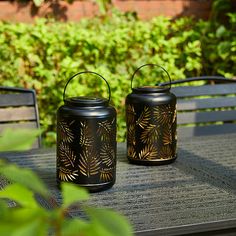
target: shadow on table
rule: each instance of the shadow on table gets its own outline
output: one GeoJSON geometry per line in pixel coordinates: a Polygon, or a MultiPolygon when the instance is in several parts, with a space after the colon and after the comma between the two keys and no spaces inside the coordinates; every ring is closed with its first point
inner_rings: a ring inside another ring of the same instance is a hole
{"type": "MultiPolygon", "coordinates": [[[[217,187],[223,188],[231,191],[236,192],[236,171],[233,167],[234,163],[232,163],[232,167],[228,166],[224,165],[224,163],[223,156],[221,162],[221,163],[215,161],[217,160],[211,160],[183,149],[179,147],[178,152],[178,157],[174,164],[173,165],[186,173],[190,174],[195,176],[201,180],[207,182],[209,182],[217,187]]],[[[227,163],[227,165],[230,165],[229,164],[230,159],[227,163]]],[[[233,162],[233,157],[232,160],[233,162]]]]}

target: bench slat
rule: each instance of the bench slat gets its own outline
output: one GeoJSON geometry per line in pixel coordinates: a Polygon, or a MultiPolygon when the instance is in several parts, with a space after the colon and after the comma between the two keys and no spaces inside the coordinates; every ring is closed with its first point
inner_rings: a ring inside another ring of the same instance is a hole
{"type": "Polygon", "coordinates": [[[177,109],[182,111],[183,110],[191,110],[202,109],[215,108],[232,107],[236,107],[236,98],[234,97],[226,97],[224,98],[218,98],[200,99],[193,99],[189,100],[181,99],[177,99],[177,109]]]}
{"type": "Polygon", "coordinates": [[[21,107],[17,108],[0,108],[0,122],[16,121],[29,120],[36,120],[35,108],[33,107],[21,107]]]}
{"type": "Polygon", "coordinates": [[[187,97],[199,96],[208,95],[219,95],[232,94],[236,94],[236,84],[233,83],[229,84],[221,84],[213,85],[195,86],[189,86],[173,87],[171,90],[176,96],[180,98],[187,97]]]}
{"type": "Polygon", "coordinates": [[[214,135],[230,133],[236,133],[236,124],[225,124],[221,125],[214,125],[204,126],[186,127],[181,127],[181,126],[177,128],[177,133],[178,137],[182,138],[189,137],[205,135],[214,135]]]}
{"type": "Polygon", "coordinates": [[[24,93],[20,94],[0,94],[0,107],[5,107],[14,106],[12,107],[19,106],[30,106],[34,105],[34,101],[33,94],[31,93],[24,93]]]}
{"type": "Polygon", "coordinates": [[[187,124],[205,122],[227,121],[231,121],[236,120],[236,110],[233,110],[229,111],[219,111],[201,112],[188,112],[178,113],[177,116],[177,123],[180,124],[187,124]]]}
{"type": "Polygon", "coordinates": [[[8,123],[0,124],[0,132],[4,132],[2,131],[7,128],[14,129],[22,129],[20,128],[29,129],[37,129],[37,123],[35,122],[25,122],[21,123],[8,123]]]}

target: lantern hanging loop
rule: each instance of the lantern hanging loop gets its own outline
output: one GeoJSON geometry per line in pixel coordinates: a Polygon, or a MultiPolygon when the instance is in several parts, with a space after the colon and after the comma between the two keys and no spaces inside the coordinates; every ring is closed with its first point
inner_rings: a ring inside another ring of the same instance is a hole
{"type": "Polygon", "coordinates": [[[95,72],[89,71],[85,71],[77,73],[70,78],[67,82],[64,88],[63,97],[64,103],[66,99],[65,98],[66,89],[68,85],[74,77],[78,76],[82,74],[89,74],[87,73],[93,74],[99,77],[104,80],[107,86],[108,90],[109,97],[108,98],[108,103],[110,102],[111,96],[111,90],[109,85],[106,79],[101,75],[95,72]]]}
{"type": "Polygon", "coordinates": [[[158,64],[149,63],[147,64],[145,64],[137,68],[134,72],[131,78],[131,89],[133,89],[133,80],[136,73],[142,68],[146,66],[155,66],[160,68],[167,74],[169,81],[169,85],[168,89],[171,89],[171,79],[169,74],[166,69],[161,66],[157,65],[158,64]]]}

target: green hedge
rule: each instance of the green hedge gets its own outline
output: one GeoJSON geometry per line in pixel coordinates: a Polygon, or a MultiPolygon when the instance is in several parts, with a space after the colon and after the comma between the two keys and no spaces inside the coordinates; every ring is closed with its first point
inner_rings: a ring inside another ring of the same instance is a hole
{"type": "MultiPolygon", "coordinates": [[[[111,86],[112,96],[112,104],[116,107],[118,114],[118,141],[125,141],[125,126],[124,109],[125,97],[130,91],[130,76],[137,67],[145,63],[156,63],[166,68],[173,80],[190,76],[195,76],[203,74],[219,74],[229,76],[236,75],[236,68],[232,66],[235,61],[236,37],[233,29],[236,25],[235,14],[230,17],[230,27],[216,27],[215,32],[210,31],[208,22],[196,22],[189,18],[183,18],[173,21],[159,16],[148,22],[135,19],[132,15],[123,15],[115,11],[111,17],[83,20],[78,23],[61,23],[39,19],[35,24],[11,23],[0,22],[0,85],[34,88],[37,92],[41,125],[44,130],[44,137],[48,145],[55,143],[56,119],[56,110],[62,103],[63,88],[68,78],[77,72],[88,70],[98,72],[106,78],[111,86]]],[[[68,88],[68,95],[100,94],[107,97],[106,86],[102,81],[84,77],[71,84],[68,88]]],[[[145,70],[144,79],[138,79],[144,84],[155,84],[158,80],[158,76],[149,70],[145,70]]]]}

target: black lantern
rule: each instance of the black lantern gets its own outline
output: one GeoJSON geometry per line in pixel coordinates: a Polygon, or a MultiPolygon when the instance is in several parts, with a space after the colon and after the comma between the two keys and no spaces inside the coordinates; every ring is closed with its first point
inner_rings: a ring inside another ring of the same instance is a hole
{"type": "Polygon", "coordinates": [[[102,76],[94,72],[86,71],[75,74],[75,75],[69,79],[65,86],[63,95],[64,105],[59,108],[57,114],[57,181],[59,185],[61,181],[72,182],[78,184],[87,188],[89,191],[94,192],[104,190],[110,187],[115,183],[116,173],[116,110],[111,106],[109,104],[111,96],[109,84],[102,76]],[[109,95],[108,99],[93,97],[75,97],[65,98],[65,94],[67,86],[74,77],[86,73],[91,73],[99,77],[105,81],[108,88],[109,95]]]}
{"type": "Polygon", "coordinates": [[[131,163],[153,165],[166,164],[176,160],[176,144],[177,140],[176,129],[176,96],[170,92],[171,84],[171,80],[169,74],[164,68],[159,66],[167,75],[170,81],[169,87],[159,86],[145,86],[133,88],[132,84],[134,76],[138,70],[145,66],[157,66],[154,64],[145,64],[138,68],[132,75],[131,82],[132,93],[126,97],[126,113],[127,135],[127,155],[128,159],[131,163]]]}

